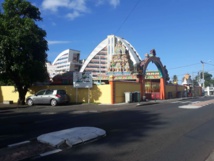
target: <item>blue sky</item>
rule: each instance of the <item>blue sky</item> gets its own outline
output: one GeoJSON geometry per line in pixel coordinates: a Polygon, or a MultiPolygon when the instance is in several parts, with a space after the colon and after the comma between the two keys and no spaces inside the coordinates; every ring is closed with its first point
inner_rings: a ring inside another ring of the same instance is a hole
{"type": "MultiPolygon", "coordinates": [[[[60,52],[69,48],[81,51],[81,59],[86,59],[93,49],[110,34],[113,34],[124,38],[130,42],[138,52],[143,60],[145,53],[149,53],[151,49],[155,49],[163,64],[167,67],[170,77],[177,75],[180,81],[186,72],[195,76],[197,72],[202,70],[201,59],[204,63],[204,70],[214,75],[214,1],[212,0],[28,0],[40,9],[43,21],[39,22],[39,26],[47,31],[47,39],[49,43],[48,60],[52,62],[60,52]]],[[[156,69],[155,65],[151,63],[148,68],[150,70],[156,69]]]]}

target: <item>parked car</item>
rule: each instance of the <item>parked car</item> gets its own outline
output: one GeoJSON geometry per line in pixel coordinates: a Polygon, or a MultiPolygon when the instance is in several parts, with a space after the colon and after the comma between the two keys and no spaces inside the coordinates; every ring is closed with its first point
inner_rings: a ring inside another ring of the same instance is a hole
{"type": "Polygon", "coordinates": [[[69,96],[67,95],[65,90],[57,89],[44,89],[37,92],[37,93],[31,96],[27,97],[26,102],[29,106],[31,106],[35,104],[50,104],[52,106],[57,106],[55,105],[66,103],[66,104],[69,103],[69,96]]]}

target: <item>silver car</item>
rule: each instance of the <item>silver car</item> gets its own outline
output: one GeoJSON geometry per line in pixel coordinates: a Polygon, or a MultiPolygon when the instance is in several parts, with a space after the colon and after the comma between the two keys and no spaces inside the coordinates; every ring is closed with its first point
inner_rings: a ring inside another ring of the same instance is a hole
{"type": "Polygon", "coordinates": [[[67,95],[65,90],[57,89],[44,89],[39,91],[35,94],[31,96],[27,97],[26,102],[29,106],[31,106],[35,104],[50,104],[52,106],[56,106],[58,104],[69,103],[69,99],[68,95],[67,95]]]}

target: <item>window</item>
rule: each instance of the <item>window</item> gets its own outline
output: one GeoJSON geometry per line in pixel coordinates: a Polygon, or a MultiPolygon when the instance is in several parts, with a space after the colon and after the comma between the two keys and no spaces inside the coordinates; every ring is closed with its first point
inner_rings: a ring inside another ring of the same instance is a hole
{"type": "Polygon", "coordinates": [[[46,90],[42,90],[36,93],[38,94],[35,95],[44,95],[44,94],[46,90]]]}
{"type": "Polygon", "coordinates": [[[45,94],[47,95],[51,95],[53,92],[53,90],[47,90],[45,94]]]}
{"type": "Polygon", "coordinates": [[[57,94],[65,94],[67,93],[63,90],[59,90],[58,89],[57,94]]]}

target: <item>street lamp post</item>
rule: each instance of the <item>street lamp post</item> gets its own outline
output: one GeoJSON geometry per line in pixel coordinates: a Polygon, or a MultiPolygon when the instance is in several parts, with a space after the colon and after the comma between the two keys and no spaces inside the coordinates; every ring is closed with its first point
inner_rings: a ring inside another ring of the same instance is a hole
{"type": "Polygon", "coordinates": [[[203,86],[203,90],[205,88],[205,84],[204,75],[204,63],[205,62],[201,61],[202,65],[202,78],[203,86]]]}

